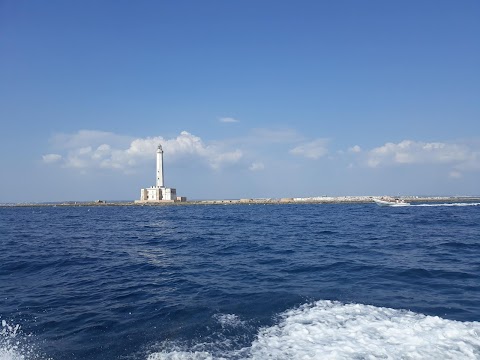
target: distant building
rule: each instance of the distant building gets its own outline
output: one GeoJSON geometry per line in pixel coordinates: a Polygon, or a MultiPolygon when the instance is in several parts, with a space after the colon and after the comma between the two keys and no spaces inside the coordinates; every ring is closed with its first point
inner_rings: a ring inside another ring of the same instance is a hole
{"type": "Polygon", "coordinates": [[[156,168],[156,185],[148,188],[141,189],[140,200],[136,200],[137,203],[152,202],[182,202],[186,201],[186,197],[177,197],[176,193],[176,189],[172,188],[168,188],[164,186],[163,149],[159,144],[157,149],[156,168]]]}

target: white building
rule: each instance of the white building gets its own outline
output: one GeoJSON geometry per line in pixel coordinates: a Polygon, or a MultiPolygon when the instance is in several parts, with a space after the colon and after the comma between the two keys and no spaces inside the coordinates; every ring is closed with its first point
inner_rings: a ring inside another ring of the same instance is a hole
{"type": "Polygon", "coordinates": [[[163,161],[163,148],[159,144],[157,149],[156,174],[156,185],[148,188],[141,189],[140,199],[135,202],[167,202],[186,201],[186,197],[177,197],[176,193],[176,189],[172,188],[168,188],[164,186],[163,161]]]}

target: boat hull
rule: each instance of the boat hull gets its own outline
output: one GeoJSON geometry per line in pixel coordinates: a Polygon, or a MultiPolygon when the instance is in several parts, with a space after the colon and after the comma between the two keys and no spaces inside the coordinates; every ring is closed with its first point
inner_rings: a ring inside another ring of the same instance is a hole
{"type": "Polygon", "coordinates": [[[380,206],[385,206],[385,207],[389,206],[390,207],[394,207],[409,206],[410,204],[411,203],[393,201],[389,201],[377,199],[373,199],[376,204],[380,206]]]}

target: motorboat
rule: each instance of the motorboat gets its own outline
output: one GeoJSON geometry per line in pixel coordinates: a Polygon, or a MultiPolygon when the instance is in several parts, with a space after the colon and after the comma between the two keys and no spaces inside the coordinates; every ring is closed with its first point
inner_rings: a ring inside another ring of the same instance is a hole
{"type": "Polygon", "coordinates": [[[391,198],[383,197],[381,198],[374,198],[373,200],[377,205],[382,206],[392,206],[396,207],[401,206],[408,206],[411,204],[403,200],[398,198],[391,198]]]}

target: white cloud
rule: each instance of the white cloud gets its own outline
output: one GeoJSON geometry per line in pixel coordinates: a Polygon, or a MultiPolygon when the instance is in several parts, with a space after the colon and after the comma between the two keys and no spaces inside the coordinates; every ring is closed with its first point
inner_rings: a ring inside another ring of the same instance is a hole
{"type": "Polygon", "coordinates": [[[476,155],[467,146],[459,144],[435,142],[428,143],[424,142],[417,142],[409,140],[405,140],[397,144],[393,143],[386,143],[385,145],[375,148],[368,152],[367,159],[368,166],[375,167],[387,165],[400,164],[461,164],[471,161],[476,155]]]}
{"type": "Polygon", "coordinates": [[[209,156],[209,162],[211,167],[215,169],[218,169],[224,165],[230,163],[230,164],[235,163],[241,159],[243,155],[241,151],[237,149],[236,151],[230,152],[211,154],[213,156],[209,156]]]}
{"type": "Polygon", "coordinates": [[[255,162],[250,165],[249,170],[254,171],[259,171],[264,170],[265,167],[263,163],[261,162],[255,162]]]}
{"type": "Polygon", "coordinates": [[[43,162],[48,163],[46,164],[55,163],[61,160],[62,158],[62,156],[58,154],[53,154],[53,153],[51,154],[47,154],[42,156],[43,162]]]}
{"type": "Polygon", "coordinates": [[[235,163],[241,159],[243,155],[240,150],[226,150],[219,144],[205,144],[200,137],[191,134],[185,131],[181,132],[177,137],[168,139],[160,136],[135,139],[110,133],[83,130],[74,134],[64,134],[56,135],[52,141],[58,147],[63,145],[65,156],[55,157],[56,161],[63,159],[63,166],[81,169],[98,168],[122,170],[128,172],[138,165],[147,161],[153,161],[158,144],[162,144],[165,154],[165,162],[172,162],[184,158],[191,159],[196,158],[202,160],[212,168],[217,169],[227,164],[235,163]],[[132,139],[124,146],[118,146],[119,143],[125,143],[125,139],[132,139]],[[113,145],[104,141],[106,140],[113,140],[113,145]]]}
{"type": "Polygon", "coordinates": [[[363,159],[368,167],[374,168],[381,167],[390,166],[423,165],[427,166],[431,165],[444,166],[446,172],[450,178],[455,179],[462,178],[465,172],[469,172],[480,171],[480,143],[460,141],[454,142],[426,142],[405,140],[398,143],[386,143],[382,146],[373,149],[367,152],[363,152],[364,156],[363,159]]]}
{"type": "Polygon", "coordinates": [[[232,117],[223,117],[219,119],[220,122],[225,123],[237,123],[240,121],[232,117]]]}
{"type": "Polygon", "coordinates": [[[476,150],[472,150],[469,155],[467,160],[462,162],[456,166],[458,170],[467,171],[480,171],[480,147],[476,150]]]}
{"type": "Polygon", "coordinates": [[[88,154],[92,152],[92,147],[90,146],[86,146],[88,147],[83,147],[78,149],[77,152],[80,155],[84,155],[88,154]]]}
{"type": "Polygon", "coordinates": [[[66,134],[62,133],[54,134],[50,140],[51,143],[54,147],[64,149],[76,149],[89,146],[94,147],[104,144],[108,144],[113,147],[120,147],[124,146],[134,139],[133,137],[115,134],[116,133],[93,130],[80,130],[73,134],[66,134]]]}
{"type": "Polygon", "coordinates": [[[449,173],[449,177],[456,179],[458,179],[462,177],[463,176],[461,172],[457,171],[454,170],[449,173]]]}
{"type": "Polygon", "coordinates": [[[349,152],[354,153],[360,153],[362,150],[360,146],[358,145],[356,145],[348,149],[349,152]]]}
{"type": "Polygon", "coordinates": [[[287,145],[301,142],[305,140],[305,137],[300,134],[295,130],[287,128],[254,128],[249,131],[248,134],[227,139],[223,139],[220,143],[224,146],[239,146],[249,152],[253,152],[257,151],[261,148],[267,147],[271,151],[273,146],[285,144],[287,145]]]}
{"type": "Polygon", "coordinates": [[[328,146],[328,139],[316,139],[314,141],[302,144],[290,150],[290,153],[294,155],[303,156],[307,158],[313,159],[315,160],[326,155],[328,152],[327,144],[328,146]]]}

